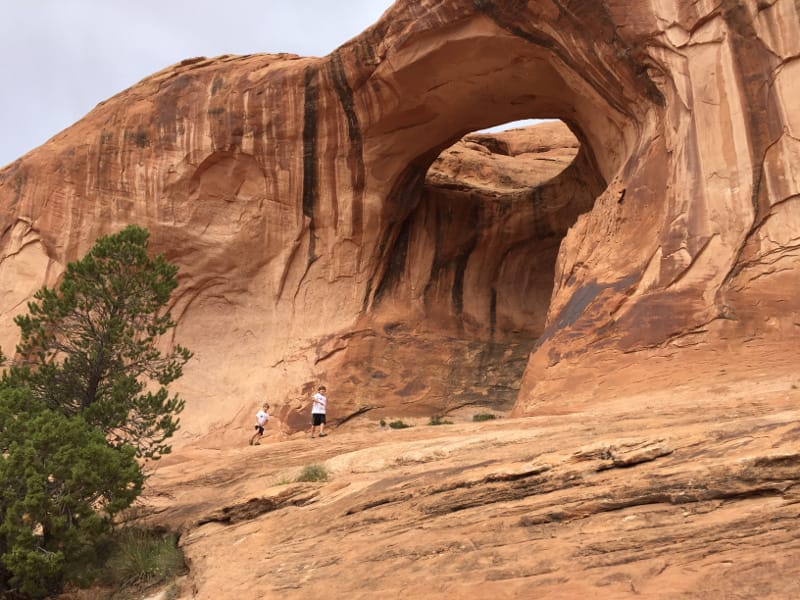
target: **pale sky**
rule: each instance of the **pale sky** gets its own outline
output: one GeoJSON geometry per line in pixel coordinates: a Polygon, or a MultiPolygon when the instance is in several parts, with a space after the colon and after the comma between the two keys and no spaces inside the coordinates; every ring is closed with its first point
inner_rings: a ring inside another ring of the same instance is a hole
{"type": "Polygon", "coordinates": [[[0,56],[3,88],[0,94],[0,169],[83,117],[97,104],[161,69],[190,57],[267,52],[289,52],[305,56],[324,56],[374,23],[393,2],[387,0],[0,0],[0,56]]]}

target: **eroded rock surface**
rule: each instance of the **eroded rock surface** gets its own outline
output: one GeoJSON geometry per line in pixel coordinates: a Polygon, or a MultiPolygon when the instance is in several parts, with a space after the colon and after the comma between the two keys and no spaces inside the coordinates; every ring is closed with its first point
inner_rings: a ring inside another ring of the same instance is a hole
{"type": "Polygon", "coordinates": [[[685,382],[685,347],[706,349],[707,377],[744,341],[773,353],[797,352],[799,207],[798,7],[790,0],[707,3],[603,1],[471,2],[398,1],[375,25],[325,58],[262,55],[191,59],[167,68],[101,104],[84,119],[0,172],[0,342],[8,354],[17,339],[12,319],[41,284],[56,282],[66,263],[83,255],[97,237],[135,221],[151,230],[154,247],[181,266],[181,284],[173,305],[179,340],[196,352],[180,389],[188,401],[180,443],[217,429],[234,430],[248,423],[251,404],[267,393],[287,427],[298,428],[307,419],[308,391],[321,378],[338,396],[332,406],[336,420],[371,411],[443,412],[479,402],[503,409],[514,403],[516,415],[570,410],[570,403],[606,402],[628,386],[597,386],[601,365],[624,364],[643,390],[652,360],[672,357],[659,385],[685,382]],[[448,171],[448,157],[425,179],[438,155],[469,132],[523,117],[561,118],[578,138],[580,151],[569,169],[547,182],[513,182],[519,167],[497,168],[509,143],[465,141],[451,152],[492,152],[481,168],[448,171]]]}
{"type": "Polygon", "coordinates": [[[794,598],[800,590],[800,496],[800,437],[797,376],[770,379],[771,388],[742,382],[736,392],[718,387],[697,388],[693,401],[677,401],[668,393],[653,395],[640,405],[628,397],[599,409],[562,416],[468,422],[472,412],[457,412],[451,425],[427,426],[423,419],[407,430],[380,429],[376,421],[321,440],[297,434],[284,439],[271,429],[261,447],[205,446],[166,459],[153,475],[139,513],[148,522],[179,529],[190,572],[180,586],[184,598],[374,598],[379,596],[412,598],[698,598],[794,598]],[[322,465],[330,475],[326,482],[295,482],[307,465],[322,465]]]}
{"type": "Polygon", "coordinates": [[[325,58],[261,55],[191,59],[165,69],[115,96],[42,146],[0,170],[0,344],[9,355],[17,339],[12,319],[40,285],[56,283],[67,262],[83,256],[97,237],[134,222],[150,229],[154,247],[180,266],[181,282],[173,303],[177,340],[195,352],[179,390],[188,402],[175,452],[150,478],[144,519],[180,528],[191,569],[184,595],[200,598],[431,597],[789,598],[798,596],[798,379],[800,204],[800,16],[793,0],[690,2],[686,0],[538,0],[532,1],[400,0],[375,25],[325,58]],[[321,379],[331,391],[331,438],[304,440],[310,392],[321,379]],[[270,446],[244,447],[254,408],[265,395],[274,407],[270,446]],[[497,124],[530,117],[560,119],[562,123],[525,133],[463,136],[497,124]],[[292,483],[301,466],[321,461],[332,471],[328,484],[292,483]],[[417,428],[391,433],[377,429],[378,417],[420,418],[417,428]],[[472,410],[509,411],[517,418],[481,425],[468,423],[472,410]],[[423,427],[430,414],[446,414],[458,422],[443,428],[423,427]]]}

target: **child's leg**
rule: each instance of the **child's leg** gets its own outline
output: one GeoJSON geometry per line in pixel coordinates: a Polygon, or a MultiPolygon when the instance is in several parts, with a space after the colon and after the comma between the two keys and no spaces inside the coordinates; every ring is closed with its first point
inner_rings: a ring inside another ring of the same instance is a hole
{"type": "Polygon", "coordinates": [[[255,444],[257,439],[259,439],[259,441],[262,434],[262,430],[260,430],[256,425],[256,430],[252,437],[250,438],[249,442],[250,446],[255,444]]]}

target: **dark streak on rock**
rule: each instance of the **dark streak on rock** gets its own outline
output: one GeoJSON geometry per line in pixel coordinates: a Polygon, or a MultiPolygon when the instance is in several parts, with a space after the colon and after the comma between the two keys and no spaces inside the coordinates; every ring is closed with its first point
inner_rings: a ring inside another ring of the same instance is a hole
{"type": "Polygon", "coordinates": [[[347,163],[349,167],[351,178],[351,186],[354,193],[352,201],[352,213],[353,233],[357,241],[360,241],[363,229],[363,193],[365,186],[365,167],[363,157],[363,143],[360,125],[354,102],[353,91],[348,81],[340,52],[333,52],[327,65],[329,73],[347,121],[350,146],[347,152],[347,163]]]}
{"type": "Polygon", "coordinates": [[[409,243],[410,229],[410,224],[407,219],[401,226],[397,237],[393,245],[392,251],[387,261],[386,269],[377,289],[376,288],[374,301],[377,306],[380,303],[385,294],[389,293],[401,280],[405,267],[409,243]]]}
{"type": "Polygon", "coordinates": [[[22,166],[22,161],[18,161],[12,164],[14,165],[9,169],[8,173],[13,175],[13,183],[14,195],[10,207],[11,210],[15,209],[18,204],[20,199],[22,196],[22,192],[28,181],[28,176],[27,169],[22,166]]]}
{"type": "Polygon", "coordinates": [[[573,325],[584,313],[590,305],[604,290],[609,289],[619,292],[625,290],[638,280],[638,275],[634,274],[610,284],[600,284],[595,280],[589,282],[574,292],[555,320],[546,329],[537,341],[533,348],[537,348],[552,337],[557,332],[573,325]]]}
{"type": "Polygon", "coordinates": [[[352,89],[349,85],[340,54],[333,52],[327,65],[335,89],[345,115],[348,126],[348,133],[350,142],[357,145],[361,144],[362,138],[360,130],[360,126],[355,109],[352,89]]]}
{"type": "Polygon", "coordinates": [[[405,218],[419,201],[420,193],[425,177],[429,162],[420,167],[416,161],[412,161],[404,170],[388,195],[385,206],[390,210],[403,213],[403,220],[385,228],[381,241],[378,247],[378,253],[381,258],[377,263],[379,271],[373,274],[367,284],[367,292],[361,307],[364,312],[369,305],[371,289],[376,289],[373,301],[376,305],[394,282],[399,281],[405,264],[408,240],[401,242],[405,247],[397,247],[397,243],[404,231],[410,227],[405,218]],[[394,256],[395,252],[399,252],[399,256],[394,256]]]}
{"type": "Polygon", "coordinates": [[[315,491],[310,492],[304,487],[296,487],[288,490],[274,497],[253,498],[244,503],[225,507],[213,513],[199,519],[196,525],[198,526],[209,523],[233,524],[254,519],[266,513],[290,506],[303,506],[312,501],[317,495],[315,491]]]}
{"type": "Polygon", "coordinates": [[[751,196],[754,218],[751,230],[740,248],[733,268],[726,277],[726,284],[745,267],[739,259],[750,238],[769,214],[769,206],[764,207],[763,211],[759,209],[759,197],[761,193],[763,166],[767,150],[782,134],[782,125],[781,112],[776,99],[770,97],[770,86],[765,82],[765,77],[772,73],[777,66],[778,60],[759,38],[750,19],[747,7],[734,0],[725,0],[722,4],[722,15],[730,32],[730,45],[734,56],[733,60],[743,96],[743,105],[749,107],[746,112],[749,143],[751,154],[753,187],[751,196]]]}
{"type": "MultiPolygon", "coordinates": [[[[463,313],[463,291],[464,275],[471,255],[477,245],[480,231],[480,206],[473,202],[469,207],[465,207],[464,211],[470,211],[463,221],[465,229],[471,233],[468,238],[460,244],[458,255],[441,256],[444,252],[440,244],[441,238],[437,237],[435,241],[434,256],[429,278],[423,293],[424,297],[428,296],[429,292],[434,286],[443,271],[452,267],[453,279],[451,293],[451,299],[456,316],[461,317],[463,313]]],[[[446,211],[441,211],[440,221],[451,221],[451,214],[446,211]]],[[[440,222],[437,226],[438,231],[446,229],[447,222],[440,222]]]]}
{"type": "Polygon", "coordinates": [[[303,140],[303,177],[302,208],[304,216],[309,217],[309,237],[308,264],[312,263],[316,259],[315,252],[315,237],[314,205],[317,194],[318,183],[317,170],[317,148],[319,92],[317,78],[318,73],[316,67],[308,66],[305,71],[305,94],[303,140]]]}
{"type": "Polygon", "coordinates": [[[490,291],[490,310],[489,317],[490,329],[489,327],[490,338],[494,338],[495,333],[496,329],[497,315],[497,289],[493,286],[490,291]]]}
{"type": "Polygon", "coordinates": [[[770,72],[777,64],[777,60],[760,39],[751,22],[748,9],[738,1],[726,0],[723,4],[723,17],[731,32],[730,40],[739,79],[744,96],[744,105],[751,109],[747,111],[753,162],[753,177],[754,185],[752,196],[754,212],[758,215],[758,197],[760,190],[760,177],[766,149],[782,135],[779,108],[769,94],[769,87],[764,80],[766,64],[770,66],[770,72]]]}
{"type": "Polygon", "coordinates": [[[452,292],[452,299],[453,305],[456,315],[460,318],[463,313],[463,290],[464,276],[469,260],[470,256],[474,250],[477,244],[477,233],[471,240],[470,245],[458,256],[454,259],[454,278],[452,292]]]}
{"type": "Polygon", "coordinates": [[[360,407],[355,411],[334,421],[335,426],[339,426],[347,422],[372,410],[384,408],[384,406],[380,405],[372,405],[368,406],[364,406],[360,407]]]}

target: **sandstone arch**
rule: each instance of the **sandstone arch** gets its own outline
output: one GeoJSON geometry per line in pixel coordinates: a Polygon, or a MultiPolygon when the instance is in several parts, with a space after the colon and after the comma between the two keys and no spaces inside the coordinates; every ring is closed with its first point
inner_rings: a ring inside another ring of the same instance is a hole
{"type": "MultiPolygon", "coordinates": [[[[722,351],[744,339],[784,352],[786,339],[796,339],[798,299],[784,290],[798,288],[798,121],[796,104],[797,8],[790,0],[761,3],[727,1],[710,6],[678,2],[570,1],[504,2],[397,2],[374,27],[322,59],[262,55],[188,60],[158,73],[100,105],[84,119],[0,172],[0,344],[7,350],[15,340],[11,318],[40,283],[53,283],[65,263],[84,253],[97,236],[134,221],[153,231],[155,245],[182,266],[183,282],[175,306],[181,340],[197,353],[183,385],[190,404],[185,420],[185,436],[244,420],[251,399],[267,390],[286,401],[286,420],[301,406],[302,383],[324,375],[332,388],[362,390],[364,381],[348,381],[343,365],[373,360],[374,340],[385,325],[386,295],[399,306],[414,306],[396,285],[403,227],[420,202],[426,170],[438,154],[468,131],[524,117],[553,117],[568,123],[586,150],[581,162],[604,187],[589,213],[578,219],[561,244],[546,327],[528,366],[516,407],[518,415],[537,410],[566,410],[578,403],[671,382],[680,367],[626,389],[624,380],[607,381],[601,391],[586,382],[604,374],[597,365],[626,364],[629,370],[655,356],[688,354],[687,344],[706,350],[705,369],[715,371],[722,351]]],[[[387,393],[381,402],[401,404],[423,393],[408,376],[409,388],[387,393]]],[[[339,411],[351,411],[374,398],[342,397],[339,411]]],[[[427,368],[410,364],[409,375],[427,368]]]]}
{"type": "MultiPolygon", "coordinates": [[[[348,395],[381,399],[394,394],[409,403],[403,409],[404,414],[439,414],[468,405],[507,411],[516,399],[524,366],[537,338],[543,333],[552,290],[556,258],[561,240],[580,214],[588,212],[604,184],[569,131],[561,122],[492,135],[471,134],[440,155],[429,169],[418,198],[406,218],[397,225],[398,235],[386,253],[386,266],[367,315],[369,339],[349,350],[336,367],[348,395]]],[[[397,409],[396,402],[382,406],[377,402],[377,416],[391,416],[397,409]]]]}

